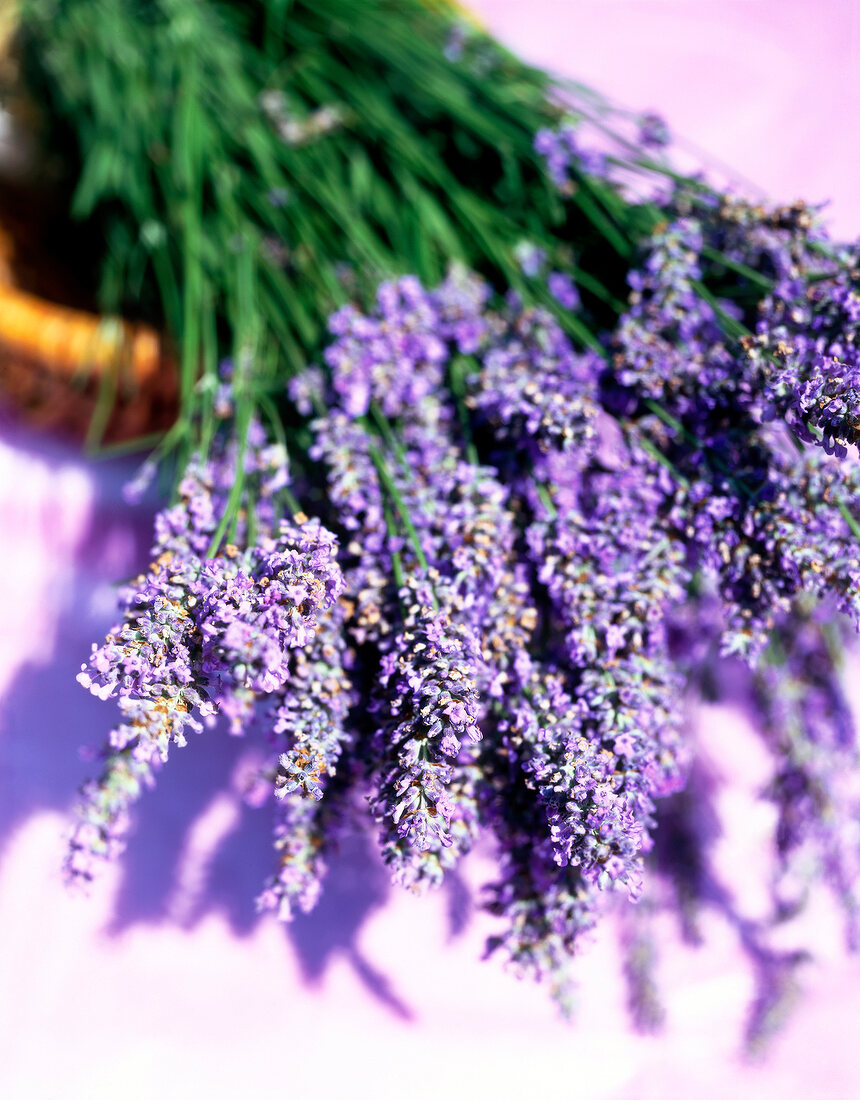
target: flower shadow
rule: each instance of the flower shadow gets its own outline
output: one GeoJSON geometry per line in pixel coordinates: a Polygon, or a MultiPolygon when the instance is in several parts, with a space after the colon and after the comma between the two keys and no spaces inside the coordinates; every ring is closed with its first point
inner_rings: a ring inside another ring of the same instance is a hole
{"type": "MultiPolygon", "coordinates": [[[[93,641],[102,638],[115,614],[110,586],[146,566],[152,515],[125,506],[118,491],[124,474],[98,467],[89,471],[97,486],[88,529],[60,570],[50,634],[36,640],[37,659],[23,660],[0,704],[0,856],[20,825],[39,811],[69,813],[81,783],[98,771],[97,751],[107,736],[114,713],[74,682],[93,641]]],[[[122,875],[106,934],[117,938],[138,924],[172,922],[191,929],[209,913],[225,916],[235,937],[248,937],[259,921],[253,901],[276,863],[271,841],[272,813],[246,807],[236,789],[235,774],[250,750],[247,742],[216,728],[191,739],[186,749],[174,750],[153,791],[145,792],[134,815],[136,823],[123,858],[122,875]]],[[[333,858],[323,898],[316,910],[285,927],[307,986],[318,985],[335,957],[346,957],[367,992],[402,1020],[412,1016],[388,977],[357,945],[363,925],[388,897],[387,875],[364,836],[351,836],[333,858]]],[[[62,861],[62,845],[58,842],[57,867],[62,861]]]]}

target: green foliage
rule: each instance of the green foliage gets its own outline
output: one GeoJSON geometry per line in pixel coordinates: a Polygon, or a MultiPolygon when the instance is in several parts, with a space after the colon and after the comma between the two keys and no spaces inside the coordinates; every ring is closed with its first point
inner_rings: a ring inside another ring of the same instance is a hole
{"type": "MultiPolygon", "coordinates": [[[[533,146],[536,130],[559,121],[563,110],[552,102],[553,82],[474,30],[467,32],[460,57],[448,60],[445,47],[459,18],[451,8],[408,0],[24,0],[22,43],[31,87],[49,109],[55,145],[68,150],[77,183],[69,207],[105,243],[100,300],[104,311],[138,314],[165,325],[175,338],[181,365],[181,415],[170,442],[183,441],[183,450],[207,442],[218,358],[229,353],[236,363],[237,410],[283,388],[284,379],[319,353],[327,314],[350,297],[365,302],[381,278],[411,271],[432,284],[458,259],[497,283],[553,306],[544,285],[524,278],[512,253],[524,237],[555,255],[575,247],[576,271],[591,325],[565,313],[564,322],[575,339],[587,344],[614,316],[633,245],[654,220],[601,182],[584,178],[567,205],[547,179],[533,146]],[[285,141],[284,118],[300,136],[285,141]],[[332,125],[315,129],[321,110],[332,125]]],[[[567,96],[592,105],[591,93],[568,87],[567,96]]]]}

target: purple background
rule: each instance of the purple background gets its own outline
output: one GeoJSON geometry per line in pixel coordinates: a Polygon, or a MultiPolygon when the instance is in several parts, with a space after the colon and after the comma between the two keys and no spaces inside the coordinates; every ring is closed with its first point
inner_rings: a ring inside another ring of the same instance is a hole
{"type": "MultiPolygon", "coordinates": [[[[843,956],[838,921],[824,902],[807,917],[819,959],[804,972],[809,994],[763,1065],[743,1064],[736,1052],[752,981],[728,928],[707,920],[708,948],[697,952],[675,946],[667,926],[660,970],[669,1017],[666,1033],[655,1041],[628,1034],[614,933],[608,927],[581,964],[580,1018],[572,1028],[559,1022],[543,991],[478,960],[490,921],[473,914],[464,882],[424,899],[388,892],[384,875],[359,837],[345,847],[318,912],[285,930],[273,920],[255,921],[252,899],[270,861],[267,814],[244,810],[235,791],[248,748],[217,732],[175,754],[155,793],[145,799],[126,859],[87,901],[67,896],[57,875],[65,812],[89,766],[77,746],[98,746],[108,731],[112,710],[87,696],[73,681],[82,658],[110,624],[114,583],[143,563],[149,536],[148,516],[125,507],[118,492],[128,466],[84,464],[70,452],[6,430],[0,453],[0,1094],[21,1100],[276,1095],[481,1098],[539,1094],[591,1098],[846,1097],[860,1095],[860,1072],[851,1042],[860,1013],[860,963],[843,956]]],[[[482,0],[473,6],[504,39],[534,60],[579,77],[627,105],[661,110],[675,130],[779,199],[832,197],[831,224],[844,236],[860,230],[860,166],[852,126],[857,112],[860,9],[852,0],[568,0],[482,0]]],[[[762,913],[765,900],[755,874],[773,818],[755,798],[767,771],[739,717],[713,707],[701,713],[703,750],[733,783],[720,805],[724,833],[718,858],[747,915],[762,913]]],[[[479,852],[465,871],[471,884],[487,878],[489,865],[479,852]]]]}

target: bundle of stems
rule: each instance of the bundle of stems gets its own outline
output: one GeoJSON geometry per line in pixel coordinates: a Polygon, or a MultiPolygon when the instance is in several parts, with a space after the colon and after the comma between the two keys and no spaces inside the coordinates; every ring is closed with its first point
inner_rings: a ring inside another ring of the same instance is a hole
{"type": "MultiPolygon", "coordinates": [[[[414,0],[135,0],[23,0],[18,46],[29,94],[43,106],[44,142],[65,165],[71,217],[87,223],[100,256],[98,299],[102,310],[163,325],[174,337],[182,377],[179,419],[161,451],[180,446],[180,463],[211,439],[216,365],[225,354],[248,365],[236,375],[235,400],[240,419],[320,353],[326,316],[349,298],[367,304],[380,278],[411,272],[432,286],[456,260],[525,298],[555,308],[544,282],[525,278],[515,254],[524,239],[557,260],[576,258],[573,276],[590,311],[582,318],[559,314],[575,341],[591,346],[621,307],[626,267],[656,215],[646,204],[626,201],[602,179],[579,171],[569,204],[561,201],[534,148],[536,133],[572,112],[606,126],[614,114],[592,91],[562,83],[518,60],[449,6],[414,0]]],[[[618,153],[641,163],[641,152],[617,144],[618,153]]]]}

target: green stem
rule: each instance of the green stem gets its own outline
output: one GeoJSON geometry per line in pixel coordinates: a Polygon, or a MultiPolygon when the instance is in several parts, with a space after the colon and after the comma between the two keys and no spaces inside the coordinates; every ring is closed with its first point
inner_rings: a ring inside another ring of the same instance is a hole
{"type": "Polygon", "coordinates": [[[674,465],[645,435],[640,433],[637,437],[637,441],[650,456],[661,465],[668,470],[677,483],[684,489],[689,490],[690,486],[688,479],[678,471],[674,465]]]}
{"type": "Polygon", "coordinates": [[[539,497],[551,520],[555,520],[558,516],[558,512],[552,499],[548,488],[546,484],[542,482],[535,482],[535,487],[539,497]]]}
{"type": "Polygon", "coordinates": [[[840,499],[837,505],[850,530],[860,544],[860,526],[855,518],[851,513],[847,505],[844,500],[840,499]]]}
{"type": "MultiPolygon", "coordinates": [[[[399,551],[392,551],[392,565],[398,592],[403,588],[405,579],[402,561],[402,557],[399,551]]],[[[387,532],[390,538],[395,539],[398,534],[394,518],[389,507],[385,505],[384,512],[387,532]]]]}
{"type": "Polygon", "coordinates": [[[375,443],[370,442],[368,450],[371,458],[376,468],[384,490],[390,499],[396,510],[413,546],[420,566],[424,572],[429,572],[429,564],[423,549],[421,542],[406,505],[388,469],[383,455],[375,443]]]}
{"type": "Polygon", "coordinates": [[[745,264],[731,259],[710,246],[704,245],[701,250],[702,255],[716,263],[743,276],[749,281],[769,291],[773,289],[773,281],[766,276],[745,264]]]}
{"type": "Polygon", "coordinates": [[[455,402],[458,417],[465,442],[465,449],[468,460],[471,464],[477,466],[481,464],[477,449],[474,443],[466,400],[466,372],[470,361],[464,356],[457,356],[451,362],[449,374],[449,383],[455,402]]]}
{"type": "Polygon", "coordinates": [[[237,436],[239,443],[237,462],[236,476],[228,497],[224,512],[207,550],[207,557],[215,556],[228,529],[235,526],[235,521],[242,498],[245,478],[244,465],[244,457],[247,446],[247,439],[250,420],[250,401],[240,408],[237,424],[237,436]]]}

